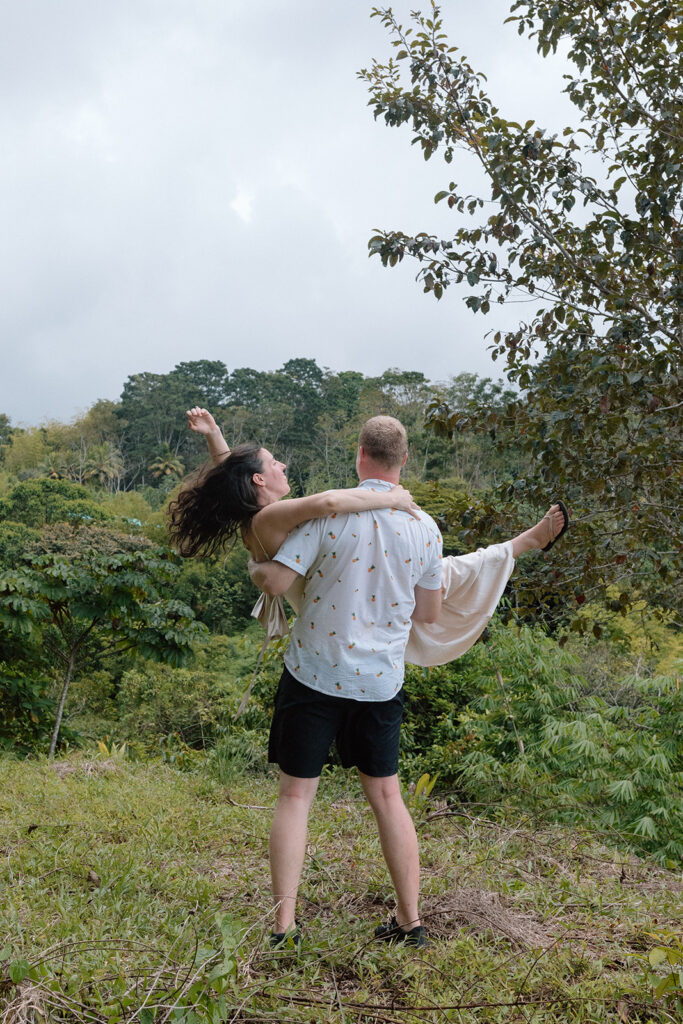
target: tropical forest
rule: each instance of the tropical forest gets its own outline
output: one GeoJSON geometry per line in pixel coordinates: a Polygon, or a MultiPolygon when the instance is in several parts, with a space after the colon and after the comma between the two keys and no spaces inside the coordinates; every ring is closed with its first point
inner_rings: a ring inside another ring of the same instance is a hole
{"type": "Polygon", "coordinates": [[[446,36],[434,3],[401,24],[389,8],[372,12],[385,31],[386,52],[359,73],[379,130],[395,129],[427,159],[443,159],[443,188],[433,197],[440,233],[398,226],[368,234],[369,259],[388,268],[411,263],[425,303],[465,301],[490,348],[491,376],[459,371],[435,381],[418,370],[388,366],[379,376],[327,367],[322,360],[295,355],[278,368],[255,369],[196,355],[165,373],[132,372],[116,400],[97,400],[67,422],[18,423],[0,413],[0,1021],[4,1024],[125,1024],[251,1022],[658,1024],[683,1021],[683,689],[681,495],[681,355],[683,292],[681,61],[683,34],[680,8],[663,0],[557,4],[516,0],[509,17],[549,60],[560,48],[571,64],[566,90],[579,119],[561,135],[505,119],[478,73],[446,36]],[[433,668],[406,665],[398,781],[420,841],[422,918],[431,944],[424,952],[373,941],[373,928],[394,913],[391,881],[358,777],[344,770],[333,746],[311,814],[295,932],[274,948],[267,843],[279,772],[268,760],[268,733],[287,637],[267,643],[252,610],[259,596],[240,539],[202,557],[183,557],[169,532],[169,505],[206,471],[210,451],[186,417],[195,406],[210,411],[230,447],[253,441],[285,464],[292,498],[355,485],[359,430],[369,417],[389,414],[406,426],[409,453],[400,480],[442,531],[444,555],[463,555],[509,539],[532,526],[560,499],[570,525],[549,551],[523,554],[480,640],[458,659],[433,668]],[[476,196],[460,188],[458,166],[464,157],[477,161],[484,184],[476,196]],[[524,296],[515,326],[496,329],[495,312],[524,296]]]}

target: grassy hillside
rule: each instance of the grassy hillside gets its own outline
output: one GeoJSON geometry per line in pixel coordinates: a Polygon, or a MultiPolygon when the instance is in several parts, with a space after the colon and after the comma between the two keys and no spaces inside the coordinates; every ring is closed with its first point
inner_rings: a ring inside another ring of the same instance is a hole
{"type": "Polygon", "coordinates": [[[534,827],[529,821],[494,822],[474,817],[470,807],[409,797],[420,835],[423,866],[423,914],[434,945],[425,953],[379,946],[371,940],[374,926],[391,914],[391,890],[371,817],[354,778],[332,770],[324,777],[312,820],[299,915],[305,940],[302,950],[269,951],[266,938],[271,926],[268,888],[267,837],[276,776],[243,776],[226,791],[201,762],[191,774],[160,764],[132,764],[115,757],[79,755],[47,764],[0,760],[0,948],[0,1019],[5,1024],[30,1021],[107,1022],[198,1021],[415,1022],[659,1022],[681,1020],[675,998],[655,1000],[652,989],[672,967],[650,967],[647,954],[656,947],[675,946],[683,908],[682,877],[646,861],[617,853],[586,832],[534,827]]]}

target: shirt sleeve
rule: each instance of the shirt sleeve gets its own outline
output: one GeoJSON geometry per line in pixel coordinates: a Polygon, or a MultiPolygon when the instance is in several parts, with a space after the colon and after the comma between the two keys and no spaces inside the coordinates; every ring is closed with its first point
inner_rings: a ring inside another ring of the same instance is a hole
{"type": "Polygon", "coordinates": [[[442,538],[440,532],[431,517],[424,515],[426,554],[424,560],[423,573],[416,585],[426,590],[436,590],[441,588],[442,566],[442,538]]]}
{"type": "Polygon", "coordinates": [[[317,519],[300,524],[291,532],[280,547],[273,560],[285,565],[304,577],[318,555],[324,534],[325,519],[317,519]]]}

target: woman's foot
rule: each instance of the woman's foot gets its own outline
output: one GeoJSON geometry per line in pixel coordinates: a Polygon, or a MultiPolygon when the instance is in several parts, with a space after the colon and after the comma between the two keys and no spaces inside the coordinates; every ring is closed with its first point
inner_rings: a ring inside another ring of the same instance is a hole
{"type": "Polygon", "coordinates": [[[513,552],[513,557],[517,558],[521,554],[529,551],[542,549],[555,542],[565,526],[565,516],[559,504],[554,504],[537,524],[512,540],[513,552]]]}

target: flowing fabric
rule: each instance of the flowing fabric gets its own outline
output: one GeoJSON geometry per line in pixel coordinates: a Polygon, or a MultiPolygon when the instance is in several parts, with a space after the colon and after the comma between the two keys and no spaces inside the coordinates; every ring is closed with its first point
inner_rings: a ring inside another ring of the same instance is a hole
{"type": "Polygon", "coordinates": [[[283,603],[282,597],[275,597],[262,593],[251,611],[251,616],[257,619],[266,632],[266,642],[274,638],[289,635],[289,626],[283,603]]]}
{"type": "MultiPolygon", "coordinates": [[[[424,667],[442,665],[456,659],[469,650],[481,635],[496,608],[514,568],[512,541],[496,544],[462,556],[446,556],[443,560],[442,584],[445,590],[441,611],[438,620],[433,623],[413,623],[405,655],[405,661],[424,667]]],[[[288,635],[289,629],[282,598],[262,594],[251,613],[262,625],[266,631],[266,643],[272,638],[288,635]]],[[[304,583],[303,577],[297,577],[285,596],[297,613],[301,605],[304,583]]]]}
{"type": "Polygon", "coordinates": [[[442,665],[461,657],[478,640],[493,614],[514,568],[511,540],[501,544],[495,544],[461,556],[446,556],[443,560],[442,585],[445,591],[439,618],[433,623],[413,623],[405,655],[405,661],[424,667],[442,665]]]}

